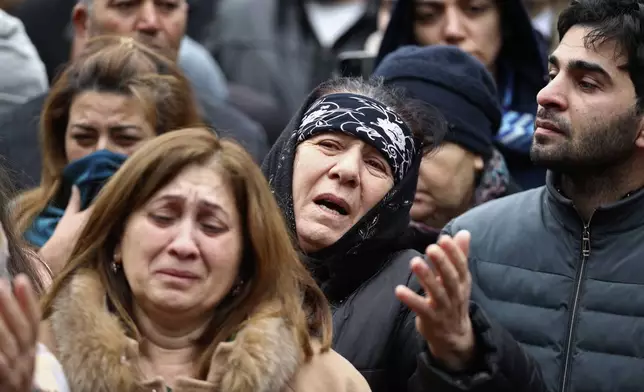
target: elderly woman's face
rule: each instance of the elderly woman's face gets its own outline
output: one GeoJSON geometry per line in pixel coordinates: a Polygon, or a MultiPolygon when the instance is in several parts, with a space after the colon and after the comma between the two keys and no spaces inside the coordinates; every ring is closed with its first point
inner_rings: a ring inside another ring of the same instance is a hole
{"type": "Polygon", "coordinates": [[[237,280],[242,254],[242,235],[240,218],[232,190],[217,171],[211,167],[192,166],[180,173],[171,183],[161,190],[128,220],[120,245],[117,249],[123,264],[123,269],[138,307],[146,313],[200,317],[208,314],[231,290],[237,280]]]}
{"type": "Polygon", "coordinates": [[[69,119],[65,135],[65,149],[67,162],[71,162],[99,150],[106,149],[116,153],[130,155],[146,141],[156,136],[156,132],[146,118],[144,109],[137,99],[125,95],[88,91],[77,95],[73,100],[69,112],[69,119]]]}
{"type": "Polygon", "coordinates": [[[312,252],[326,248],[338,240],[372,208],[378,203],[393,186],[393,178],[391,169],[384,157],[373,147],[354,137],[335,132],[317,135],[301,143],[297,148],[294,163],[293,182],[292,186],[295,218],[299,244],[304,251],[312,252]]]}

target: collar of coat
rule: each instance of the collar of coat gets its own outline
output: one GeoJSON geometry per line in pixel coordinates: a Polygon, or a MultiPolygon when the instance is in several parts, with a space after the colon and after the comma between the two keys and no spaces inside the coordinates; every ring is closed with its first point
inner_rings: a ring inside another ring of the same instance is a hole
{"type": "MultiPolygon", "coordinates": [[[[76,274],[55,300],[53,311],[49,319],[44,322],[43,340],[56,355],[63,367],[72,391],[76,392],[105,391],[133,392],[154,390],[163,391],[165,387],[162,379],[144,380],[136,367],[139,351],[137,342],[127,337],[115,316],[106,310],[106,293],[96,272],[83,271],[76,274]]],[[[272,316],[262,317],[252,317],[246,326],[237,333],[233,341],[220,343],[214,353],[206,381],[185,377],[176,380],[174,391],[218,391],[237,392],[248,391],[271,392],[284,390],[304,360],[297,342],[294,329],[290,328],[283,319],[272,316]]]]}
{"type": "MultiPolygon", "coordinates": [[[[592,236],[611,233],[622,233],[634,230],[640,230],[644,221],[644,188],[638,188],[626,194],[618,201],[598,207],[593,213],[587,228],[591,232],[592,236]]],[[[555,218],[571,232],[583,231],[584,223],[576,210],[573,202],[560,191],[559,186],[561,175],[548,170],[546,178],[546,186],[548,205],[555,218]]]]}

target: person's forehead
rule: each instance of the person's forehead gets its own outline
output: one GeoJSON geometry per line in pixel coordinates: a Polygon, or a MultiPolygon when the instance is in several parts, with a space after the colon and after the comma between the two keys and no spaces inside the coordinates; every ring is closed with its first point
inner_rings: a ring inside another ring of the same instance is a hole
{"type": "Polygon", "coordinates": [[[623,67],[626,63],[627,59],[622,53],[619,44],[613,40],[598,41],[594,43],[587,38],[593,30],[591,27],[581,26],[573,26],[564,36],[552,55],[560,63],[560,67],[564,68],[566,64],[575,61],[584,61],[596,64],[600,66],[612,76],[618,76],[626,73],[623,67]]]}

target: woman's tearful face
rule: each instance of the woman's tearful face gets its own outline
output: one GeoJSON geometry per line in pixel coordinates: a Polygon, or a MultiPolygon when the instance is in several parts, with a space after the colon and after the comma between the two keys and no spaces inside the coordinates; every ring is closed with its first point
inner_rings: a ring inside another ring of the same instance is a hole
{"type": "Polygon", "coordinates": [[[392,172],[388,163],[378,150],[359,139],[345,134],[334,132],[327,132],[307,139],[296,148],[293,172],[293,202],[298,240],[301,247],[305,252],[314,252],[325,248],[335,243],[372,208],[384,197],[394,184],[392,172]]]}
{"type": "Polygon", "coordinates": [[[198,316],[211,311],[231,290],[237,280],[242,253],[242,235],[240,219],[234,195],[228,184],[214,167],[191,166],[182,171],[176,178],[154,196],[138,211],[133,214],[128,221],[115,259],[121,258],[125,275],[130,286],[137,306],[146,311],[176,316],[198,316]]]}

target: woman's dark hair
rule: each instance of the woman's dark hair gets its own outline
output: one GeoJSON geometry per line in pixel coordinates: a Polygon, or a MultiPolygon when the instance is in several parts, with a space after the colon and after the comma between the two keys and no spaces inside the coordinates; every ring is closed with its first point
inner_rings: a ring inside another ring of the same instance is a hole
{"type": "Polygon", "coordinates": [[[415,138],[421,142],[424,153],[430,152],[440,144],[447,130],[446,122],[443,116],[437,109],[423,101],[408,97],[403,89],[385,85],[383,78],[372,78],[367,80],[360,78],[335,78],[325,82],[318,87],[318,98],[332,93],[352,93],[366,96],[384,104],[393,109],[411,129],[415,138]]]}
{"type": "Polygon", "coordinates": [[[27,249],[20,236],[16,235],[14,225],[10,217],[12,216],[11,211],[13,197],[15,193],[9,177],[6,171],[0,167],[0,224],[5,234],[9,256],[6,262],[6,270],[11,278],[21,273],[26,275],[30,280],[37,294],[42,294],[43,290],[43,284],[36,267],[37,255],[31,255],[27,249]]]}
{"type": "Polygon", "coordinates": [[[557,28],[560,41],[572,26],[580,25],[591,29],[585,37],[585,47],[594,47],[608,41],[613,41],[617,44],[616,55],[625,57],[627,61],[623,68],[627,70],[633,83],[637,99],[637,107],[641,112],[643,108],[644,86],[644,5],[636,0],[573,0],[567,8],[563,10],[558,19],[557,28]]]}

